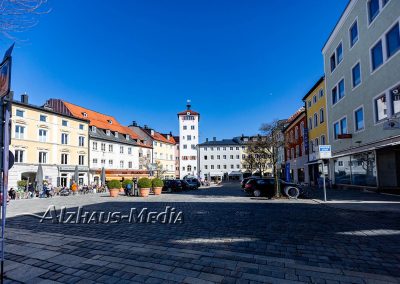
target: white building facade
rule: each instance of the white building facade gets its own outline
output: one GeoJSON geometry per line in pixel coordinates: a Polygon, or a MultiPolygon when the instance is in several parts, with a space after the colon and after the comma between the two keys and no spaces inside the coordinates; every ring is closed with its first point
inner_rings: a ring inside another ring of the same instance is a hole
{"type": "Polygon", "coordinates": [[[245,153],[245,146],[240,138],[229,139],[225,139],[217,141],[215,136],[212,141],[208,141],[208,139],[203,143],[198,146],[199,152],[200,178],[204,180],[217,180],[238,179],[242,179],[245,171],[243,168],[242,163],[245,153]]]}
{"type": "Polygon", "coordinates": [[[180,159],[179,157],[180,177],[181,179],[187,176],[199,176],[198,155],[197,146],[199,142],[199,127],[200,113],[191,110],[191,105],[189,100],[187,106],[187,110],[182,112],[178,113],[179,125],[179,135],[180,147],[179,151],[180,159]]]}

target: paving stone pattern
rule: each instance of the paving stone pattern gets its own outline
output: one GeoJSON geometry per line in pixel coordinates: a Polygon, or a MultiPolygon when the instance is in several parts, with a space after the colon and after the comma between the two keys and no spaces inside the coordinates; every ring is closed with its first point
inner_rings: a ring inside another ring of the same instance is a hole
{"type": "Polygon", "coordinates": [[[367,212],[335,209],[309,200],[283,201],[250,198],[244,195],[237,184],[229,184],[224,186],[189,192],[150,197],[146,199],[123,197],[112,199],[101,195],[68,197],[38,200],[16,201],[10,205],[7,224],[6,262],[5,267],[6,283],[229,283],[400,283],[400,218],[398,214],[387,212],[367,212]],[[145,207],[160,212],[167,206],[172,206],[184,213],[184,224],[53,224],[49,222],[39,223],[37,219],[29,216],[17,216],[22,210],[34,213],[42,212],[49,204],[75,206],[84,205],[84,209],[90,211],[121,211],[126,213],[133,207],[140,209],[145,207]]]}

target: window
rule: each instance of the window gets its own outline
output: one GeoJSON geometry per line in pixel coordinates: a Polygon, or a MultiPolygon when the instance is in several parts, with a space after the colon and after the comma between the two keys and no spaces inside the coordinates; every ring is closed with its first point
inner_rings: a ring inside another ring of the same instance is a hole
{"type": "Polygon", "coordinates": [[[308,128],[311,130],[313,127],[312,119],[310,116],[308,124],[308,128]]]}
{"type": "MultiPolygon", "coordinates": [[[[190,165],[187,166],[187,170],[189,173],[192,169],[192,166],[190,165]]],[[[212,165],[212,170],[214,168],[212,165]]]]}
{"type": "Polygon", "coordinates": [[[41,122],[46,122],[47,120],[47,116],[44,115],[40,115],[40,118],[39,118],[41,122]]]}
{"type": "Polygon", "coordinates": [[[22,150],[15,150],[14,155],[15,163],[23,163],[24,161],[24,151],[22,150]]]}
{"type": "Polygon", "coordinates": [[[130,168],[130,170],[133,166],[132,161],[129,161],[128,164],[128,168],[130,168]]]}
{"type": "Polygon", "coordinates": [[[68,136],[70,136],[66,133],[62,133],[61,136],[61,144],[66,145],[68,144],[68,136]]]}
{"type": "Polygon", "coordinates": [[[98,161],[95,157],[92,161],[93,164],[97,164],[98,162],[98,161]]]}
{"type": "Polygon", "coordinates": [[[317,101],[317,97],[315,94],[313,97],[313,103],[315,104],[317,101]]]}
{"type": "Polygon", "coordinates": [[[233,147],[230,147],[230,151],[233,151],[233,147]]]}
{"type": "Polygon", "coordinates": [[[105,159],[101,159],[101,164],[104,165],[105,165],[106,160],[105,159]]]}
{"type": "Polygon", "coordinates": [[[79,155],[79,165],[84,165],[84,161],[85,157],[84,155],[79,155]]]}
{"type": "Polygon", "coordinates": [[[112,166],[113,166],[113,160],[109,160],[109,165],[112,166]]]}
{"type": "Polygon", "coordinates": [[[191,147],[191,149],[195,150],[196,149],[196,145],[192,144],[191,147]]]}
{"type": "Polygon", "coordinates": [[[16,112],[16,116],[20,117],[24,117],[24,111],[22,110],[17,109],[16,112]]]}
{"type": "Polygon", "coordinates": [[[318,125],[318,115],[316,112],[314,115],[314,127],[317,127],[318,125]]]}
{"type": "Polygon", "coordinates": [[[46,142],[47,140],[47,130],[41,129],[39,129],[39,141],[42,142],[46,142]]]}
{"type": "Polygon", "coordinates": [[[85,145],[85,137],[83,136],[79,136],[79,145],[80,147],[84,147],[85,145]]]}
{"type": "Polygon", "coordinates": [[[310,108],[312,104],[311,100],[309,101],[308,102],[308,108],[310,108]]]}
{"type": "Polygon", "coordinates": [[[120,154],[123,154],[124,152],[124,147],[122,146],[120,146],[120,154]]]}
{"type": "Polygon", "coordinates": [[[185,124],[183,127],[183,130],[187,130],[187,126],[185,124]]]}
{"type": "Polygon", "coordinates": [[[343,98],[345,95],[345,86],[344,79],[342,79],[339,83],[338,87],[339,93],[338,91],[339,99],[339,100],[343,98]]]}
{"type": "Polygon", "coordinates": [[[338,102],[338,98],[337,87],[334,87],[332,90],[332,103],[333,105],[337,103],[338,102]]]}
{"type": "Polygon", "coordinates": [[[372,68],[373,72],[375,70],[383,64],[383,54],[382,41],[380,40],[371,50],[371,56],[372,68]]]}
{"type": "Polygon", "coordinates": [[[41,152],[43,151],[39,152],[39,163],[42,164],[46,164],[47,162],[47,152],[41,152]]]}
{"type": "Polygon", "coordinates": [[[189,141],[193,140],[192,139],[191,135],[187,135],[187,140],[189,141]]]}
{"type": "Polygon", "coordinates": [[[83,124],[79,124],[79,130],[84,130],[84,125],[83,124]]]}
{"type": "Polygon", "coordinates": [[[381,0],[369,0],[368,5],[368,9],[369,23],[373,23],[372,22],[377,16],[379,14],[380,8],[379,1],[381,0]]]}
{"type": "Polygon", "coordinates": [[[400,36],[399,23],[395,23],[397,24],[386,34],[387,59],[388,58],[389,58],[395,54],[400,48],[400,36]]]}
{"type": "Polygon", "coordinates": [[[113,152],[113,145],[111,144],[108,145],[109,151],[109,152],[113,152]]]}
{"type": "Polygon", "coordinates": [[[348,119],[344,118],[334,124],[334,138],[337,139],[338,139],[338,135],[342,134],[346,134],[347,132],[347,120],[348,119]]]}
{"type": "Polygon", "coordinates": [[[232,155],[230,155],[230,159],[234,159],[234,156],[232,155]]]}
{"type": "Polygon", "coordinates": [[[206,155],[204,155],[204,160],[207,160],[208,158],[208,156],[206,155]]]}
{"type": "Polygon", "coordinates": [[[185,145],[187,144],[183,145],[183,149],[187,149],[187,145],[185,145]]]}
{"type": "Polygon", "coordinates": [[[214,160],[214,155],[211,155],[211,160],[214,160]]]}
{"type": "Polygon", "coordinates": [[[321,145],[325,145],[326,144],[326,140],[325,135],[322,135],[320,141],[321,141],[321,145]]]}
{"type": "Polygon", "coordinates": [[[91,129],[93,133],[96,133],[97,128],[94,126],[92,126],[91,129]]]}
{"type": "Polygon", "coordinates": [[[299,157],[300,156],[300,152],[299,145],[296,145],[295,152],[296,150],[296,157],[299,157]]]}
{"type": "Polygon", "coordinates": [[[240,159],[240,155],[236,155],[236,159],[240,159]]]}
{"type": "Polygon", "coordinates": [[[343,59],[343,50],[342,43],[340,43],[336,50],[337,61],[337,65],[339,65],[343,59]]]}
{"type": "Polygon", "coordinates": [[[398,85],[390,91],[391,98],[393,111],[393,114],[397,114],[400,113],[400,85],[398,85]]]}
{"type": "Polygon", "coordinates": [[[238,147],[236,147],[237,152],[239,150],[241,149],[238,147]]]}
{"type": "Polygon", "coordinates": [[[97,150],[97,142],[93,142],[93,146],[92,144],[93,147],[92,148],[93,150],[97,150]]]}
{"type": "Polygon", "coordinates": [[[304,136],[304,122],[302,121],[300,125],[300,128],[301,136],[304,136]]]}
{"type": "Polygon", "coordinates": [[[295,130],[295,140],[299,139],[298,138],[298,128],[296,125],[295,130]]]}
{"type": "Polygon", "coordinates": [[[62,126],[63,126],[67,127],[68,125],[68,121],[66,120],[62,120],[62,126]]]}
{"type": "Polygon", "coordinates": [[[358,131],[363,130],[364,128],[364,119],[363,108],[359,108],[354,112],[355,124],[355,130],[358,131]]]}
{"type": "Polygon", "coordinates": [[[219,165],[217,165],[217,169],[221,169],[221,166],[219,165]]]}
{"type": "Polygon", "coordinates": [[[319,98],[322,98],[324,95],[324,91],[322,88],[319,92],[319,98]]]}
{"type": "Polygon", "coordinates": [[[128,147],[128,154],[131,155],[132,153],[132,148],[130,147],[128,147]]]}
{"type": "Polygon", "coordinates": [[[105,143],[101,143],[101,151],[105,152],[106,148],[106,144],[105,143]]]}
{"type": "Polygon", "coordinates": [[[382,95],[376,99],[375,100],[375,105],[376,121],[378,122],[382,120],[387,118],[387,110],[386,95],[382,95]]]}
{"type": "Polygon", "coordinates": [[[336,66],[336,58],[335,54],[333,54],[330,59],[331,71],[332,72],[335,70],[336,66]]]}
{"type": "Polygon", "coordinates": [[[227,155],[223,155],[223,159],[226,160],[227,159],[227,155]]]}
{"type": "Polygon", "coordinates": [[[353,47],[358,40],[358,23],[356,20],[352,26],[351,25],[350,32],[350,47],[353,47]]]}
{"type": "Polygon", "coordinates": [[[195,126],[193,124],[191,127],[191,130],[195,130],[195,126]]]}
{"type": "Polygon", "coordinates": [[[223,168],[226,169],[227,169],[227,165],[223,165],[223,168]]]}
{"type": "Polygon", "coordinates": [[[230,168],[233,169],[234,169],[234,165],[231,165],[230,168]]]}
{"type": "Polygon", "coordinates": [[[325,109],[321,108],[319,113],[320,117],[320,123],[321,125],[324,121],[324,110],[325,109]]]}
{"type": "Polygon", "coordinates": [[[120,161],[120,167],[121,169],[124,168],[124,161],[120,161]]]}
{"type": "Polygon", "coordinates": [[[16,125],[15,128],[15,138],[18,139],[24,139],[25,128],[24,126],[16,125]]]}
{"type": "Polygon", "coordinates": [[[217,160],[220,160],[221,156],[219,155],[217,155],[217,160]]]}
{"type": "Polygon", "coordinates": [[[353,88],[357,87],[361,82],[361,74],[360,63],[358,63],[353,67],[352,72],[352,80],[353,88]]]}
{"type": "Polygon", "coordinates": [[[208,169],[208,165],[206,165],[203,167],[207,170],[208,169]]]}
{"type": "Polygon", "coordinates": [[[211,169],[214,169],[214,165],[211,165],[211,169]]]}
{"type": "Polygon", "coordinates": [[[68,154],[63,153],[62,155],[61,153],[61,164],[63,165],[67,165],[68,163],[68,154]]]}

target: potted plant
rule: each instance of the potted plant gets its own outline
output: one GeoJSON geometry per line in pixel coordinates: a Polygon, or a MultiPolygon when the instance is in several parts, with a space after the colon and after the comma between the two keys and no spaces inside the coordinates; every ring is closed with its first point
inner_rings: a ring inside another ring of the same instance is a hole
{"type": "Polygon", "coordinates": [[[108,190],[109,188],[110,197],[117,197],[119,193],[121,186],[121,182],[118,180],[112,180],[107,183],[108,190]]]}
{"type": "Polygon", "coordinates": [[[164,187],[164,184],[162,180],[158,178],[154,178],[152,181],[152,184],[154,195],[160,195],[162,191],[163,185],[164,187]]]}
{"type": "Polygon", "coordinates": [[[141,197],[147,197],[149,194],[151,186],[152,188],[152,183],[150,179],[148,178],[140,178],[138,182],[138,186],[140,190],[139,192],[141,197]]]}

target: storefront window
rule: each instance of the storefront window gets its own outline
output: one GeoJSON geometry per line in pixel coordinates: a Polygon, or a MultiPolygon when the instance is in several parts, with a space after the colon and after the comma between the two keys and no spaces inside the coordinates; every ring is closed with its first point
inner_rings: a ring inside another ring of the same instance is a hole
{"type": "Polygon", "coordinates": [[[335,184],[343,184],[365,186],[377,186],[377,172],[376,165],[375,156],[374,152],[365,152],[349,156],[341,157],[335,160],[334,167],[335,165],[335,184]]]}

